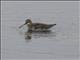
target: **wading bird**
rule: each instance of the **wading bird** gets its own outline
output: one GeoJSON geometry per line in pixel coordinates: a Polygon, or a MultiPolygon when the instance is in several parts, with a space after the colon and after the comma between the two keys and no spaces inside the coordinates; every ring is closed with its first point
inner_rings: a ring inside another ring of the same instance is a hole
{"type": "Polygon", "coordinates": [[[18,27],[20,28],[25,25],[27,25],[28,29],[28,30],[35,31],[45,31],[56,25],[57,24],[50,24],[38,23],[32,23],[31,19],[28,19],[24,21],[26,22],[22,25],[18,27]]]}

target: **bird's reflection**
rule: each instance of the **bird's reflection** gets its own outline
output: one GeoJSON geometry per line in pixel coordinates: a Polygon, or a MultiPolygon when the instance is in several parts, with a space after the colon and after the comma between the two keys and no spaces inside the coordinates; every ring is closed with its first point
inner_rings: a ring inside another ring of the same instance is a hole
{"type": "Polygon", "coordinates": [[[25,32],[25,39],[31,39],[32,37],[32,31],[31,30],[27,30],[29,31],[25,32]]]}
{"type": "Polygon", "coordinates": [[[32,39],[32,35],[34,38],[47,37],[55,37],[56,36],[56,32],[52,32],[51,30],[41,31],[35,31],[27,30],[29,31],[25,32],[25,39],[29,40],[32,39]]]}

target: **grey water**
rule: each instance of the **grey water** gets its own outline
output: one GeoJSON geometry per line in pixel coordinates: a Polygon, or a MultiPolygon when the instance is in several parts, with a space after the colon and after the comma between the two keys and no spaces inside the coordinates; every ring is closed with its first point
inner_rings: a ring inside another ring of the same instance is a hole
{"type": "Polygon", "coordinates": [[[78,47],[79,37],[79,27],[78,12],[79,14],[78,9],[78,2],[54,2],[56,1],[50,2],[33,2],[21,1],[23,2],[17,1],[16,2],[14,1],[9,2],[5,1],[3,2],[1,2],[1,8],[2,6],[1,13],[1,55],[2,59],[8,60],[15,59],[22,59],[20,60],[26,59],[24,60],[31,59],[59,59],[60,60],[64,59],[62,60],[69,59],[67,60],[71,59],[70,60],[72,59],[77,60],[78,58],[78,52],[79,54],[78,50],[79,46],[78,47]],[[26,25],[24,26],[20,29],[18,27],[23,24],[24,24],[25,20],[28,19],[29,17],[32,21],[33,22],[38,22],[42,23],[51,24],[56,23],[56,26],[50,29],[51,31],[52,32],[44,33],[38,32],[32,33],[31,39],[25,39],[26,36],[25,33],[27,31],[27,27],[26,25]]]}

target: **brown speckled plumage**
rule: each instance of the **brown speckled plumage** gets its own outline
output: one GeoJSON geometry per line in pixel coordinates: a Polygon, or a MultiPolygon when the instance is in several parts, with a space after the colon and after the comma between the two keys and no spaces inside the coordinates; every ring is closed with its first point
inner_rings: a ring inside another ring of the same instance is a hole
{"type": "Polygon", "coordinates": [[[23,27],[22,26],[27,24],[28,28],[28,30],[46,30],[56,25],[57,24],[49,24],[37,23],[31,23],[33,22],[29,19],[28,18],[25,22],[25,24],[21,25],[19,28],[23,27]]]}

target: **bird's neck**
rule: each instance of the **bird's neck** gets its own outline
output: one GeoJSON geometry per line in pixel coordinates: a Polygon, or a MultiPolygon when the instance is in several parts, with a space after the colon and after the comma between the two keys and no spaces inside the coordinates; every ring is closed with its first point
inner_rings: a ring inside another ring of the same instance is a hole
{"type": "Polygon", "coordinates": [[[28,29],[28,30],[32,30],[32,23],[27,23],[28,29]]]}

